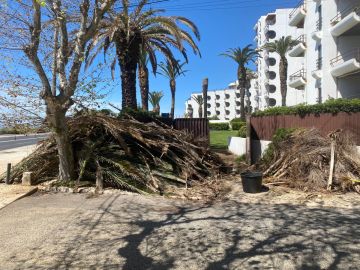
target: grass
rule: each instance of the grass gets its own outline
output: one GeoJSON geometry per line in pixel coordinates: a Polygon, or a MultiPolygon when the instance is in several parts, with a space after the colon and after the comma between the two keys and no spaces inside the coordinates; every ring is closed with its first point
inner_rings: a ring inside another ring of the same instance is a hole
{"type": "Polygon", "coordinates": [[[231,131],[233,130],[224,131],[212,130],[214,131],[210,131],[210,144],[212,148],[217,149],[227,149],[228,143],[228,137],[233,136],[233,137],[237,136],[238,132],[239,131],[231,131]]]}

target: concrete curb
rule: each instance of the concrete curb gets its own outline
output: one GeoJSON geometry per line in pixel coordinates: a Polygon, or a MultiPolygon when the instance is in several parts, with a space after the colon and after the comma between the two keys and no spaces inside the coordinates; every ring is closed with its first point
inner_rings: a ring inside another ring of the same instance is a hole
{"type": "Polygon", "coordinates": [[[34,187],[27,192],[13,199],[9,200],[6,204],[2,206],[0,204],[0,210],[6,207],[14,202],[23,198],[31,195],[38,191],[38,187],[34,187]]]}

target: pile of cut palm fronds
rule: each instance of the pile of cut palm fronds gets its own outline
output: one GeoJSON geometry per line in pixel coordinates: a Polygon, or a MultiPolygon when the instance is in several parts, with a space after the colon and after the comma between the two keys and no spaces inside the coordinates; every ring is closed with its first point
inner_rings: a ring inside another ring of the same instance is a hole
{"type": "Polygon", "coordinates": [[[330,190],[335,191],[356,191],[360,192],[360,156],[350,135],[340,130],[333,132],[326,137],[320,135],[319,131],[314,128],[309,130],[296,130],[287,139],[277,143],[276,147],[273,147],[273,158],[265,164],[263,164],[264,174],[267,183],[278,184],[282,184],[308,191],[330,190]]]}
{"type": "MultiPolygon", "coordinates": [[[[208,147],[204,147],[203,141],[194,139],[188,134],[154,122],[148,123],[142,123],[133,119],[118,119],[102,115],[89,115],[72,118],[68,120],[72,146],[74,151],[77,180],[95,182],[100,166],[104,185],[141,193],[146,192],[162,193],[167,184],[184,186],[191,185],[191,181],[203,181],[218,173],[222,165],[221,160],[215,155],[211,153],[208,147]]],[[[23,171],[32,171],[35,179],[40,182],[56,178],[58,170],[58,159],[56,143],[54,138],[49,138],[40,145],[35,152],[15,167],[12,173],[12,180],[20,179],[23,171]]]]}

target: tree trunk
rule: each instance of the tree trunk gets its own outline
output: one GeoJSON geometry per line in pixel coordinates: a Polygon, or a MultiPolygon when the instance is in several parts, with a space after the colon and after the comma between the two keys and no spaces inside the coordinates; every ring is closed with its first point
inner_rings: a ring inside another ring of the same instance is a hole
{"type": "Polygon", "coordinates": [[[288,63],[286,58],[281,58],[280,61],[279,65],[280,81],[280,87],[282,99],[282,106],[286,106],[287,88],[287,79],[288,63]]]}
{"type": "Polygon", "coordinates": [[[246,68],[244,67],[240,67],[240,72],[238,72],[238,76],[240,74],[239,78],[238,79],[239,83],[240,95],[240,117],[242,121],[244,121],[246,120],[245,115],[245,98],[246,84],[247,86],[246,79],[246,68]]]}
{"type": "Polygon", "coordinates": [[[204,103],[204,118],[207,119],[207,103],[208,99],[207,101],[208,91],[208,78],[205,78],[203,81],[202,87],[204,103]]]}
{"type": "Polygon", "coordinates": [[[175,98],[176,86],[176,82],[173,78],[172,80],[170,80],[171,97],[172,98],[171,101],[171,109],[170,116],[173,120],[174,119],[175,103],[175,98]]]}
{"type": "Polygon", "coordinates": [[[126,38],[119,38],[116,44],[116,51],[121,72],[122,98],[122,110],[127,108],[135,110],[137,109],[136,88],[136,73],[138,64],[140,43],[138,43],[136,38],[134,37],[131,45],[127,45],[126,38]]]}
{"type": "Polygon", "coordinates": [[[68,181],[75,180],[74,164],[74,160],[73,151],[69,135],[68,128],[66,121],[66,116],[65,118],[66,111],[60,111],[53,108],[48,109],[49,113],[48,114],[48,118],[50,125],[53,130],[58,149],[59,161],[59,181],[68,181]]]}
{"type": "Polygon", "coordinates": [[[203,116],[203,109],[201,105],[199,105],[198,114],[199,114],[199,118],[202,118],[203,116]]]}
{"type": "Polygon", "coordinates": [[[149,91],[149,80],[148,76],[149,76],[147,67],[140,64],[139,65],[139,69],[138,74],[139,78],[140,90],[141,94],[142,108],[144,111],[148,111],[148,107],[149,91]]]}

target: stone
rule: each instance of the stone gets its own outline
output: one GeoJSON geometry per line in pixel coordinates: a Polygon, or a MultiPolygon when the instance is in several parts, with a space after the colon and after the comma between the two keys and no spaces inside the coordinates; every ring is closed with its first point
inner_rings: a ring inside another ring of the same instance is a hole
{"type": "Polygon", "coordinates": [[[30,186],[34,185],[33,173],[31,172],[24,172],[22,178],[22,185],[26,186],[30,186]]]}

